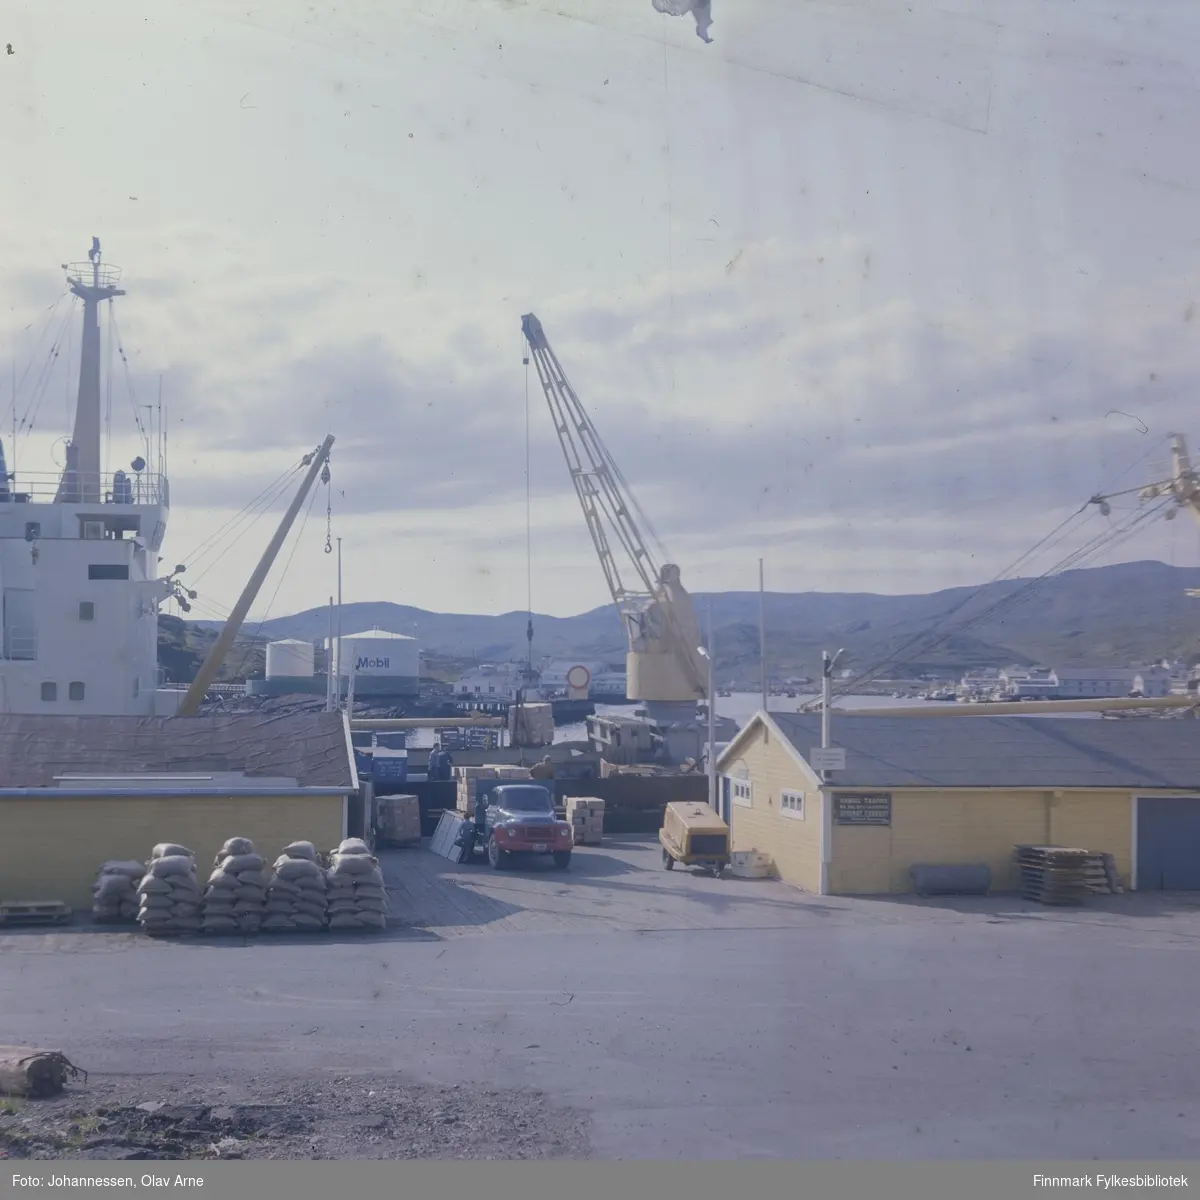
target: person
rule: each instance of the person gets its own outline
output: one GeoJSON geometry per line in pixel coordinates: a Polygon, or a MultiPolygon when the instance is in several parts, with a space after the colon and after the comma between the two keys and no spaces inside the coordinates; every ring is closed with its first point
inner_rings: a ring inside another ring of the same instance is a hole
{"type": "Polygon", "coordinates": [[[554,766],[549,755],[545,755],[542,760],[531,768],[531,778],[541,780],[553,779],[555,775],[554,766]]]}

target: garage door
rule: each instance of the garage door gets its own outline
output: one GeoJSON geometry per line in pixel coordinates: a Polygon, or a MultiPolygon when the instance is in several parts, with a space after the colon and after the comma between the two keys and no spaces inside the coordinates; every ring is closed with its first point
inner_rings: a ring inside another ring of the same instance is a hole
{"type": "Polygon", "coordinates": [[[1139,890],[1177,890],[1200,891],[1200,798],[1156,797],[1141,797],[1138,804],[1137,853],[1137,886],[1139,890]]]}

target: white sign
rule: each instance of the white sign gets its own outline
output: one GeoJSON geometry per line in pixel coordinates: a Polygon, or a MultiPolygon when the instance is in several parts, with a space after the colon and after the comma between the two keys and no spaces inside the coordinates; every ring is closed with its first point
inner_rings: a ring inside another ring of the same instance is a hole
{"type": "Polygon", "coordinates": [[[589,685],[591,677],[590,673],[586,667],[581,665],[577,665],[570,668],[567,674],[567,682],[570,687],[576,689],[586,689],[589,685]]]}
{"type": "Polygon", "coordinates": [[[838,770],[844,770],[846,765],[846,756],[844,748],[833,747],[823,748],[818,748],[811,749],[809,761],[812,767],[817,771],[838,770]]]}
{"type": "Polygon", "coordinates": [[[355,661],[355,669],[360,672],[365,672],[375,670],[386,670],[390,668],[390,657],[358,656],[355,661]]]}

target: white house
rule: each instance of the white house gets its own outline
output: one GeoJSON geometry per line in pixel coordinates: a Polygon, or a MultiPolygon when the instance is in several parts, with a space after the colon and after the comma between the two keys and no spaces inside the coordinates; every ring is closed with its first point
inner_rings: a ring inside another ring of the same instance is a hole
{"type": "Polygon", "coordinates": [[[1127,696],[1134,691],[1140,673],[1136,669],[1113,667],[1066,667],[1054,669],[1053,675],[1057,682],[1057,697],[1063,699],[1092,698],[1118,698],[1127,696]]]}

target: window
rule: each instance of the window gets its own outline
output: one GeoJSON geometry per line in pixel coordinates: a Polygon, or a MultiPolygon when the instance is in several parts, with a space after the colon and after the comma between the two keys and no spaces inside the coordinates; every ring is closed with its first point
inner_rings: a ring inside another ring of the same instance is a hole
{"type": "Polygon", "coordinates": [[[85,686],[83,682],[79,681],[74,681],[69,684],[69,699],[72,701],[83,701],[85,694],[85,686]]]}
{"type": "Polygon", "coordinates": [[[741,780],[734,780],[731,784],[731,797],[734,804],[745,807],[752,807],[753,795],[751,783],[741,780]]]}
{"type": "Polygon", "coordinates": [[[82,601],[79,605],[79,619],[82,621],[93,621],[95,614],[95,607],[94,602],[88,601],[82,601]]]}
{"type": "Polygon", "coordinates": [[[88,568],[88,578],[93,581],[102,580],[129,580],[129,567],[125,564],[90,564],[88,568]]]}
{"type": "Polygon", "coordinates": [[[25,537],[27,541],[33,541],[41,538],[41,527],[40,522],[27,522],[25,528],[25,537]]]}
{"type": "Polygon", "coordinates": [[[805,820],[805,797],[803,793],[787,791],[781,793],[781,801],[780,810],[783,815],[794,819],[805,820]]]}
{"type": "Polygon", "coordinates": [[[55,682],[43,682],[41,685],[41,699],[45,702],[54,702],[57,698],[57,686],[55,682]]]}
{"type": "Polygon", "coordinates": [[[135,678],[132,685],[133,691],[133,696],[136,700],[140,695],[140,679],[135,678]]]}

